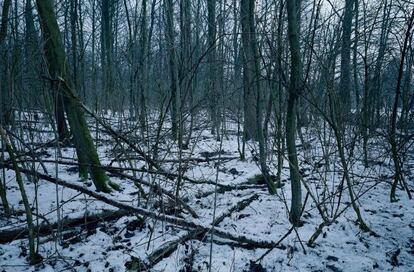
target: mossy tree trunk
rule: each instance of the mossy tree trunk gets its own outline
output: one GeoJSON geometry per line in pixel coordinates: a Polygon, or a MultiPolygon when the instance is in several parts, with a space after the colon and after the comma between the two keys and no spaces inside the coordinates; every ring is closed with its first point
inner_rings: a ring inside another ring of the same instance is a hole
{"type": "Polygon", "coordinates": [[[44,49],[50,76],[54,84],[58,84],[57,92],[62,94],[64,105],[68,120],[69,125],[74,138],[74,142],[80,167],[79,171],[81,178],[87,178],[89,172],[97,190],[109,193],[110,189],[108,185],[109,180],[105,172],[101,169],[99,158],[91,137],[81,105],[80,101],[73,86],[69,75],[67,58],[63,47],[61,37],[53,7],[53,0],[36,0],[37,8],[40,19],[44,42],[44,49]]]}

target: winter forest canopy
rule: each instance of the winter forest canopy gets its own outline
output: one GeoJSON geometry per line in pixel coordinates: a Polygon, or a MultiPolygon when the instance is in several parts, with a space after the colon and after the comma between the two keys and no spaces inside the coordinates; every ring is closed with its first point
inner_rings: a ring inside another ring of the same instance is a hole
{"type": "Polygon", "coordinates": [[[0,0],[0,271],[383,271],[411,271],[414,267],[414,80],[414,3],[406,0],[38,0],[0,0]]]}

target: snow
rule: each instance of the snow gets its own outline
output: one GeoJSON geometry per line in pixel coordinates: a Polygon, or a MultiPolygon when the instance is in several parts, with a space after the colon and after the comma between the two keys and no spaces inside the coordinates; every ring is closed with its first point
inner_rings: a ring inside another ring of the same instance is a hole
{"type": "MultiPolygon", "coordinates": [[[[281,247],[273,249],[259,264],[268,271],[414,271],[414,204],[402,190],[398,190],[399,202],[389,203],[389,193],[392,174],[392,163],[375,143],[371,143],[373,147],[371,157],[385,162],[365,168],[361,160],[361,150],[357,147],[355,159],[349,162],[350,171],[355,183],[354,192],[361,195],[359,202],[364,220],[378,236],[360,230],[356,222],[355,212],[350,207],[331,225],[324,228],[314,247],[307,246],[307,242],[322,221],[315,204],[309,196],[303,215],[304,226],[294,231],[281,243],[281,247]],[[398,267],[391,264],[392,255],[398,250],[398,267]]],[[[127,230],[128,223],[134,221],[136,216],[125,216],[115,221],[99,223],[97,230],[79,230],[78,240],[59,244],[50,236],[41,237],[39,252],[45,259],[39,266],[29,266],[26,260],[27,239],[16,240],[7,244],[0,244],[0,266],[2,271],[126,271],[125,263],[136,257],[145,261],[151,253],[167,242],[186,234],[187,230],[153,219],[147,219],[141,228],[127,230]]],[[[234,213],[219,224],[219,228],[237,234],[244,234],[258,240],[277,241],[287,233],[291,226],[288,219],[290,196],[288,165],[285,160],[282,175],[285,186],[272,196],[267,192],[266,187],[217,193],[216,216],[245,198],[257,193],[260,197],[242,211],[234,213]]],[[[40,180],[38,184],[38,198],[35,202],[35,184],[25,179],[25,185],[33,208],[37,206],[35,220],[57,222],[56,197],[59,197],[60,217],[76,218],[89,213],[95,214],[105,210],[117,209],[72,190],[40,180]]],[[[323,191],[327,196],[336,191],[341,180],[342,168],[338,158],[332,158],[327,173],[324,165],[320,170],[313,166],[323,158],[322,148],[312,131],[308,131],[307,139],[313,139],[311,148],[305,151],[300,147],[301,169],[307,169],[305,179],[314,195],[322,202],[323,191]]],[[[239,248],[227,240],[214,236],[212,256],[212,271],[250,271],[250,262],[259,259],[268,249],[239,248]]],[[[205,239],[199,240],[194,239],[178,247],[169,257],[156,264],[151,271],[178,271],[184,267],[186,260],[193,257],[193,271],[208,271],[210,251],[210,233],[205,239]]],[[[246,160],[232,159],[219,164],[218,183],[224,185],[246,184],[248,179],[261,172],[253,158],[252,151],[257,145],[250,141],[246,147],[246,160]],[[237,174],[229,173],[232,168],[237,170],[237,174]]],[[[214,190],[213,184],[193,184],[185,181],[180,195],[200,216],[199,222],[207,226],[213,221],[214,193],[202,198],[195,197],[201,193],[214,190]]],[[[152,194],[148,200],[139,198],[138,190],[132,182],[111,176],[112,181],[122,185],[123,191],[111,193],[110,198],[132,205],[154,210],[161,197],[152,194]]],[[[182,159],[190,157],[201,158],[200,153],[218,151],[220,143],[205,130],[195,132],[190,151],[186,150],[182,159]]],[[[214,161],[202,162],[189,162],[185,174],[192,179],[214,181],[217,169],[214,161]]],[[[8,198],[15,211],[24,210],[18,188],[12,171],[6,171],[8,198]]],[[[137,172],[137,176],[174,192],[174,183],[163,176],[137,172]]],[[[10,218],[0,217],[0,231],[25,226],[25,218],[23,214],[10,218]]],[[[223,157],[238,156],[236,135],[229,135],[223,141],[223,157]]],[[[99,145],[99,153],[103,164],[109,164],[114,159],[114,145],[106,141],[99,145]]],[[[64,180],[82,185],[76,172],[70,171],[71,165],[58,165],[58,177],[64,180]]],[[[166,139],[160,146],[160,158],[177,159],[178,149],[172,142],[166,139]]],[[[76,158],[73,148],[66,147],[61,150],[63,159],[76,158]]],[[[348,191],[344,189],[340,206],[341,211],[349,201],[348,191]]],[[[162,167],[172,172],[176,171],[178,163],[165,163],[162,167]]],[[[336,208],[338,197],[327,204],[328,213],[336,208]]],[[[45,163],[50,175],[54,176],[56,164],[45,163]]],[[[272,172],[276,172],[275,154],[270,154],[272,172]]],[[[55,147],[44,148],[45,153],[54,156],[55,147]]],[[[140,168],[146,164],[134,159],[133,167],[140,168]]],[[[407,182],[412,186],[412,175],[408,167],[407,182]]],[[[335,150],[335,143],[332,139],[328,152],[335,150]]],[[[90,180],[84,184],[93,190],[90,180]]],[[[235,125],[229,124],[227,128],[236,130],[235,125]]],[[[179,215],[192,221],[188,214],[179,215]]],[[[107,136],[100,135],[100,139],[111,139],[107,136]]],[[[129,166],[115,162],[114,166],[129,166]]],[[[306,190],[302,187],[305,200],[306,190]]]]}

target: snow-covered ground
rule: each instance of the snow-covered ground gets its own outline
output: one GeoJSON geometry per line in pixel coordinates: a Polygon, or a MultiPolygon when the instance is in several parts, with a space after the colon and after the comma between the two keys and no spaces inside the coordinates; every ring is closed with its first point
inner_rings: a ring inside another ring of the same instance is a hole
{"type": "MultiPolygon", "coordinates": [[[[389,203],[390,183],[392,179],[392,163],[388,158],[381,159],[381,148],[373,144],[371,155],[377,162],[365,169],[359,155],[360,150],[356,147],[356,157],[349,161],[351,176],[355,185],[354,192],[360,196],[358,203],[365,221],[377,235],[361,231],[356,222],[356,214],[349,205],[348,190],[344,189],[341,198],[337,191],[342,179],[342,168],[336,155],[331,155],[330,166],[314,167],[323,159],[321,145],[315,136],[310,132],[305,135],[311,143],[310,149],[299,148],[302,174],[311,191],[328,215],[335,211],[340,200],[339,210],[348,207],[334,223],[324,228],[313,247],[307,246],[307,242],[322,221],[313,198],[308,195],[303,187],[303,200],[307,199],[303,214],[304,226],[293,231],[274,249],[259,262],[254,264],[268,249],[241,247],[239,243],[213,236],[212,253],[212,271],[414,271],[414,203],[402,190],[398,190],[399,202],[389,203]]],[[[188,230],[154,219],[147,219],[141,224],[135,216],[124,216],[116,220],[99,223],[97,227],[89,230],[78,228],[78,233],[59,243],[51,235],[40,237],[39,253],[45,259],[38,266],[29,266],[26,260],[27,253],[27,238],[0,245],[0,271],[124,271],[139,259],[145,262],[150,254],[167,242],[186,234],[188,230]]],[[[216,206],[216,217],[240,201],[257,194],[258,198],[240,212],[236,212],[218,224],[219,228],[235,234],[242,234],[257,240],[277,241],[287,233],[291,227],[288,218],[290,191],[288,162],[285,160],[281,177],[285,186],[278,190],[277,195],[270,195],[265,186],[252,185],[252,189],[234,190],[218,193],[215,206],[215,193],[200,197],[203,192],[214,192],[214,185],[208,183],[196,184],[184,180],[180,196],[201,217],[195,221],[205,224],[211,224],[213,217],[213,207],[216,206]]],[[[35,214],[35,223],[57,222],[57,198],[59,202],[60,218],[73,218],[117,209],[71,189],[40,180],[37,187],[26,179],[25,185],[35,214]]],[[[218,183],[224,185],[247,184],[249,179],[261,172],[251,150],[256,149],[254,142],[246,145],[246,161],[239,161],[237,137],[233,132],[223,139],[221,156],[227,159],[218,164],[218,183]]],[[[202,240],[197,237],[179,246],[169,257],[162,259],[150,271],[208,271],[212,236],[208,233],[202,240]],[[184,270],[191,263],[192,269],[184,270]]],[[[121,185],[123,191],[111,193],[108,197],[129,205],[143,207],[155,211],[160,201],[165,199],[153,194],[147,200],[140,197],[139,190],[133,182],[113,176],[111,180],[121,185]]],[[[195,131],[190,150],[185,150],[181,158],[203,158],[202,153],[219,151],[220,143],[205,130],[195,131]]],[[[186,167],[185,176],[197,180],[215,181],[217,170],[217,160],[202,162],[190,161],[186,167]]],[[[103,165],[140,168],[146,165],[138,159],[113,163],[114,153],[122,153],[114,142],[102,141],[98,148],[103,165]]],[[[82,184],[72,166],[45,162],[49,174],[54,177],[57,169],[59,178],[77,184],[82,184]]],[[[8,198],[15,211],[24,211],[13,171],[5,171],[8,191],[8,198]]],[[[162,176],[138,172],[136,177],[158,184],[174,193],[175,183],[162,176]]],[[[11,218],[0,217],[0,231],[26,226],[23,213],[11,218]]],[[[160,144],[160,159],[177,159],[177,149],[165,138],[160,144]]],[[[406,164],[406,179],[412,189],[414,157],[414,151],[406,164]]],[[[61,160],[69,162],[76,158],[73,148],[66,147],[61,149],[61,160]]],[[[55,147],[43,148],[43,160],[54,160],[55,147]]],[[[166,170],[176,173],[178,162],[161,163],[166,170]]],[[[271,173],[276,174],[275,153],[269,153],[271,173]]],[[[193,221],[188,214],[181,212],[180,217],[193,221]]],[[[94,191],[89,180],[83,185],[94,191]]],[[[331,140],[332,146],[324,146],[335,151],[335,142],[331,140]]],[[[134,153],[124,146],[130,156],[134,153]]],[[[102,135],[100,139],[111,139],[102,135]]],[[[148,187],[142,186],[148,194],[148,187]]],[[[230,127],[235,131],[238,127],[230,127]]],[[[42,171],[37,163],[38,171],[42,171]]]]}

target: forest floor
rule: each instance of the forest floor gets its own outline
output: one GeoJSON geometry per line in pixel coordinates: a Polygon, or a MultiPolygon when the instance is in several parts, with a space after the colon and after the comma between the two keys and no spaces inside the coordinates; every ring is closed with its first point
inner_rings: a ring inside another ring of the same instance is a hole
{"type": "MultiPolygon", "coordinates": [[[[143,185],[143,190],[149,195],[148,199],[143,198],[138,187],[130,180],[111,174],[111,180],[121,185],[123,191],[107,194],[108,198],[136,207],[142,207],[159,213],[164,212],[191,222],[208,225],[212,223],[215,208],[215,219],[241,201],[248,201],[247,206],[228,215],[216,227],[236,235],[242,235],[261,241],[275,242],[284,237],[279,245],[260,260],[256,262],[268,249],[258,248],[229,239],[220,238],[210,233],[202,233],[181,244],[170,254],[153,263],[150,271],[208,271],[211,251],[212,271],[414,271],[414,204],[400,188],[397,192],[400,200],[394,203],[389,202],[390,183],[392,179],[392,165],[380,143],[372,142],[370,146],[372,161],[367,169],[363,165],[358,144],[354,156],[349,162],[351,175],[364,219],[376,235],[361,231],[356,222],[355,212],[349,205],[347,189],[339,197],[343,171],[335,152],[334,141],[324,147],[333,154],[328,165],[323,163],[322,148],[315,131],[308,130],[304,135],[310,146],[305,149],[298,143],[300,155],[300,167],[304,180],[327,214],[333,214],[338,209],[346,209],[330,226],[326,226],[312,247],[306,244],[322,221],[314,200],[303,187],[303,198],[306,203],[302,217],[305,225],[292,231],[288,218],[290,191],[288,163],[285,159],[281,177],[284,185],[274,196],[269,194],[265,185],[252,182],[260,170],[254,157],[255,143],[247,143],[246,148],[246,161],[240,161],[238,152],[237,127],[229,126],[230,130],[220,143],[205,129],[196,130],[189,150],[184,150],[182,156],[182,168],[186,168],[184,176],[199,182],[183,181],[179,196],[198,214],[199,218],[194,220],[187,212],[172,210],[167,197],[161,197],[143,185]],[[219,189],[215,195],[216,174],[219,189]]],[[[27,251],[27,238],[0,244],[0,271],[124,271],[128,269],[137,271],[153,252],[190,232],[181,227],[152,218],[146,218],[142,221],[132,214],[108,219],[103,218],[91,227],[74,226],[40,237],[39,253],[43,258],[43,263],[30,267],[26,261],[27,251]],[[57,243],[56,234],[62,238],[57,243]]],[[[41,179],[37,184],[26,179],[25,184],[35,215],[35,224],[57,223],[57,198],[59,202],[59,218],[80,218],[108,211],[116,211],[116,208],[77,191],[60,186],[41,179]]],[[[137,178],[153,183],[175,195],[175,182],[161,175],[145,173],[146,163],[127,147],[120,144],[101,134],[98,146],[102,164],[124,168],[128,167],[143,170],[135,174],[137,178]]],[[[78,177],[77,168],[70,163],[77,161],[73,147],[61,147],[59,160],[67,163],[58,165],[52,162],[58,154],[55,146],[49,146],[38,150],[50,176],[55,177],[94,190],[91,181],[82,182],[78,177]]],[[[13,171],[5,171],[9,201],[17,213],[12,218],[0,217],[0,232],[25,227],[24,209],[13,171]]],[[[178,149],[165,137],[159,144],[160,165],[171,173],[177,173],[178,149]]],[[[54,137],[50,127],[44,126],[29,142],[44,142],[54,137]]],[[[409,154],[405,165],[407,182],[413,188],[414,152],[409,154]]],[[[272,173],[276,172],[275,158],[277,152],[273,152],[269,163],[272,173]]],[[[143,139],[136,136],[129,138],[137,143],[143,139]]],[[[116,120],[111,120],[113,126],[120,130],[116,120]]],[[[40,165],[36,163],[36,170],[42,172],[40,165]]],[[[132,171],[122,171],[132,176],[132,171]]]]}

